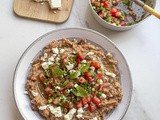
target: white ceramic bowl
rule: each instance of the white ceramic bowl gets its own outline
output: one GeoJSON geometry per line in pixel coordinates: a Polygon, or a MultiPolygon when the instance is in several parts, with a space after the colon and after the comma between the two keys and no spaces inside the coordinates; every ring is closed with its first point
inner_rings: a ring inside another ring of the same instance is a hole
{"type": "Polygon", "coordinates": [[[22,116],[25,120],[43,120],[45,119],[41,117],[37,111],[33,111],[31,108],[30,100],[28,96],[23,93],[25,93],[25,89],[26,77],[30,68],[32,62],[44,46],[53,40],[59,40],[62,38],[80,38],[89,40],[91,42],[100,46],[105,50],[113,54],[114,59],[119,61],[118,62],[118,68],[120,72],[120,81],[122,88],[123,93],[123,97],[122,100],[118,106],[113,112],[106,116],[106,120],[118,120],[122,119],[126,112],[130,103],[131,98],[132,94],[132,82],[130,72],[126,61],[124,57],[117,47],[116,47],[114,43],[109,40],[108,38],[103,35],[92,30],[81,28],[68,28],[64,29],[61,29],[52,31],[40,37],[31,44],[25,51],[21,57],[17,65],[14,76],[14,80],[13,84],[14,88],[13,87],[14,96],[16,103],[17,106],[22,116]]]}
{"type": "MultiPolygon", "coordinates": [[[[144,17],[139,23],[131,25],[132,26],[116,26],[112,24],[107,22],[100,17],[95,11],[92,7],[90,0],[89,1],[89,5],[91,9],[91,11],[94,17],[99,23],[100,24],[106,28],[107,28],[114,31],[124,31],[129,30],[135,27],[142,22],[147,19],[150,15],[148,12],[144,17]]],[[[152,8],[155,8],[156,2],[158,0],[147,0],[147,3],[145,3],[152,6],[152,8]]]]}

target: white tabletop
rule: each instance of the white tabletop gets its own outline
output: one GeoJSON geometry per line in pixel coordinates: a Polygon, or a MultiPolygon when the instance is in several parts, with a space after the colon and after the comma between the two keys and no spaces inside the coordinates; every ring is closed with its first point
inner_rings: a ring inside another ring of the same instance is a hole
{"type": "MultiPolygon", "coordinates": [[[[152,16],[141,24],[135,28],[129,31],[123,32],[114,32],[106,29],[100,26],[94,19],[91,14],[91,12],[87,3],[87,0],[75,0],[71,15],[67,22],[60,24],[47,23],[45,22],[31,20],[18,17],[13,13],[13,0],[2,0],[0,4],[0,67],[0,82],[1,80],[0,89],[0,115],[2,120],[21,120],[23,119],[18,112],[18,111],[14,102],[12,84],[15,67],[20,57],[24,51],[35,39],[44,34],[50,31],[58,28],[75,27],[86,27],[97,31],[105,35],[111,39],[118,47],[122,52],[127,60],[128,64],[129,64],[133,80],[133,87],[134,85],[132,101],[128,111],[125,116],[123,120],[159,120],[160,106],[160,96],[159,92],[160,80],[160,37],[159,39],[160,31],[160,21],[156,18],[152,16]]],[[[158,0],[156,10],[160,11],[160,1],[158,0]]]]}

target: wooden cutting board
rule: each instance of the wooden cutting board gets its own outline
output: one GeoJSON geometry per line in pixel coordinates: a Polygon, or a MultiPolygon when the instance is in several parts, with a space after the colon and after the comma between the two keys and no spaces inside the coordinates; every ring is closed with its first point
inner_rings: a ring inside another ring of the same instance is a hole
{"type": "Polygon", "coordinates": [[[62,23],[66,21],[69,18],[73,4],[74,0],[62,0],[62,10],[56,10],[56,15],[50,8],[48,2],[44,2],[44,4],[37,3],[32,0],[14,0],[14,11],[17,15],[22,17],[34,19],[39,20],[50,22],[58,23],[62,23]]]}

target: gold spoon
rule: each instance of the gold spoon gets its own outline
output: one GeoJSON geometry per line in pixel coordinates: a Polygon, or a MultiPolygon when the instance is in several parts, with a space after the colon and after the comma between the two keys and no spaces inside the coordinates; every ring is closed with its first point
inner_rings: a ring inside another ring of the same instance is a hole
{"type": "MultiPolygon", "coordinates": [[[[160,13],[155,10],[146,4],[139,0],[133,0],[133,2],[134,2],[140,6],[145,10],[156,17],[160,19],[160,13]]],[[[123,3],[128,3],[129,0],[123,0],[123,3]]]]}

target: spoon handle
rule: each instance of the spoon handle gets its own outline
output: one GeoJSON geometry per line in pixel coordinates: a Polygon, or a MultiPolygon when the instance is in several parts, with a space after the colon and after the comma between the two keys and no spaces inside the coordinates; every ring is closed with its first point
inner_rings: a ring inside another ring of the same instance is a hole
{"type": "Polygon", "coordinates": [[[146,4],[139,0],[134,0],[137,4],[143,7],[143,9],[144,9],[150,13],[151,14],[160,19],[160,13],[155,10],[146,4]]]}
{"type": "Polygon", "coordinates": [[[143,7],[144,9],[156,17],[160,19],[160,13],[153,9],[149,6],[145,4],[143,7]]]}

